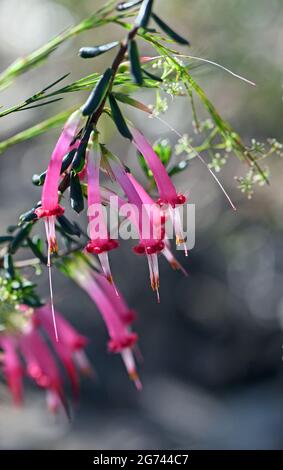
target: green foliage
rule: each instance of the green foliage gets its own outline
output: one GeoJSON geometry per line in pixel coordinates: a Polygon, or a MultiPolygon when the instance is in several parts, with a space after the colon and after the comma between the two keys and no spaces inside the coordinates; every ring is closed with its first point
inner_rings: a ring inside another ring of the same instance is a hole
{"type": "MultiPolygon", "coordinates": [[[[251,145],[246,145],[235,130],[222,116],[194,77],[195,61],[203,61],[218,66],[209,60],[187,55],[181,55],[175,48],[175,42],[188,46],[188,42],[156,15],[154,19],[163,32],[147,29],[153,1],[144,1],[134,27],[126,20],[132,16],[131,6],[135,9],[142,2],[131,2],[115,10],[116,2],[111,0],[101,9],[75,26],[68,29],[28,56],[17,60],[0,75],[0,90],[8,86],[20,75],[35,67],[39,67],[55,49],[69,39],[89,29],[111,24],[118,25],[127,31],[126,39],[94,48],[84,48],[81,57],[95,57],[117,46],[118,51],[113,63],[103,74],[93,73],[63,86],[61,82],[69,76],[65,75],[17,105],[1,110],[0,117],[41,106],[49,105],[64,98],[65,94],[93,90],[82,110],[87,117],[85,124],[76,138],[82,140],[79,149],[65,159],[61,171],[63,175],[59,190],[61,200],[66,190],[70,187],[71,207],[79,214],[83,209],[88,187],[80,181],[79,174],[85,166],[88,140],[103,112],[110,115],[121,135],[131,140],[132,136],[127,120],[118,102],[146,113],[150,118],[159,120],[174,133],[175,140],[173,144],[167,139],[158,140],[153,148],[171,177],[187,169],[192,159],[197,158],[204,162],[215,178],[229,160],[235,156],[247,167],[245,176],[236,176],[238,188],[250,198],[257,186],[262,186],[269,181],[269,169],[261,163],[272,156],[283,157],[283,145],[271,138],[265,144],[252,139],[251,145]],[[171,103],[176,97],[187,99],[193,115],[192,129],[183,134],[171,127],[163,118],[171,103]],[[147,89],[155,91],[156,97],[155,104],[150,107],[136,99],[132,94],[147,89]],[[157,56],[149,60],[140,57],[139,51],[143,43],[152,48],[157,56]],[[196,110],[200,108],[206,119],[200,119],[196,110]],[[110,108],[106,107],[109,100],[110,108]]],[[[34,306],[42,304],[34,291],[35,286],[23,277],[21,269],[31,266],[38,268],[40,263],[46,264],[46,246],[40,237],[32,233],[38,222],[33,209],[20,216],[19,224],[11,227],[7,235],[0,237],[1,251],[0,301],[0,330],[17,324],[19,303],[34,306]],[[22,262],[14,259],[19,250],[28,250],[35,258],[22,262]]],[[[87,257],[80,253],[88,239],[78,225],[61,216],[56,220],[56,229],[60,234],[65,249],[59,252],[52,260],[66,275],[72,277],[72,271],[81,262],[89,262],[87,257]]],[[[14,145],[36,137],[62,125],[74,109],[63,111],[19,133],[0,143],[0,154],[14,145]]],[[[143,157],[140,155],[139,162],[148,180],[148,187],[154,190],[154,178],[143,157]]],[[[111,170],[107,160],[112,155],[102,144],[102,168],[111,175],[111,170]]],[[[41,175],[34,175],[33,182],[39,186],[43,184],[45,176],[44,167],[41,175]]],[[[240,78],[224,66],[219,67],[240,78]]]]}

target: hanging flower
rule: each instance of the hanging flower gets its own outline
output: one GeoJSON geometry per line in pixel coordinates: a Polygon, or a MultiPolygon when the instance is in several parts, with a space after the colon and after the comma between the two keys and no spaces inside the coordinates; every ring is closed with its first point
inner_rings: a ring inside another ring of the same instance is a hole
{"type": "Polygon", "coordinates": [[[129,376],[134,382],[138,390],[142,388],[140,380],[137,373],[133,352],[133,348],[136,344],[138,339],[138,335],[130,330],[129,325],[133,320],[133,314],[127,306],[120,293],[117,294],[114,288],[102,275],[95,272],[89,265],[86,258],[82,256],[76,256],[75,260],[69,261],[65,269],[69,276],[86,292],[96,305],[104,321],[109,335],[108,350],[113,353],[120,353],[123,360],[129,376]],[[105,280],[109,286],[106,288],[105,280]]]}
{"type": "Polygon", "coordinates": [[[139,195],[143,203],[147,210],[149,217],[152,217],[153,224],[159,228],[159,232],[162,236],[164,243],[164,247],[161,253],[167,260],[171,266],[175,270],[181,270],[187,276],[187,272],[174,256],[170,245],[170,241],[166,234],[166,228],[167,214],[164,208],[155,203],[151,197],[142,186],[131,173],[128,173],[128,176],[139,195]]]}
{"type": "Polygon", "coordinates": [[[67,403],[63,386],[63,380],[52,350],[44,338],[43,333],[48,337],[59,360],[65,369],[70,379],[73,389],[74,398],[78,397],[79,385],[76,367],[76,354],[83,355],[87,363],[83,350],[86,344],[86,339],[82,336],[57,312],[58,322],[60,326],[61,343],[57,343],[54,338],[50,313],[50,307],[47,306],[34,310],[24,305],[19,305],[11,314],[6,316],[7,326],[0,334],[0,364],[15,403],[19,405],[22,401],[23,379],[26,374],[40,387],[46,390],[48,407],[55,413],[62,404],[67,412],[67,403]],[[14,321],[15,316],[19,317],[19,321],[14,321]]]}
{"type": "Polygon", "coordinates": [[[58,189],[60,178],[60,174],[63,157],[71,150],[74,148],[73,141],[79,129],[82,119],[80,109],[71,115],[67,121],[51,156],[50,162],[47,171],[42,191],[41,206],[36,209],[35,212],[38,217],[45,219],[45,226],[48,245],[48,265],[50,265],[50,255],[58,250],[55,231],[55,219],[64,213],[64,208],[59,204],[58,189]]]}
{"type": "Polygon", "coordinates": [[[86,247],[86,252],[98,255],[103,271],[109,282],[112,283],[113,281],[109,263],[108,252],[118,247],[118,243],[116,240],[110,239],[104,219],[103,208],[101,201],[99,177],[100,167],[100,153],[93,150],[93,146],[92,145],[89,151],[87,168],[88,186],[88,208],[89,226],[90,240],[86,247]]]}
{"type": "Polygon", "coordinates": [[[105,277],[97,273],[95,277],[98,283],[111,302],[115,309],[122,323],[127,327],[128,327],[133,323],[136,318],[136,313],[134,310],[130,309],[121,293],[119,292],[117,293],[113,286],[105,279],[105,277]]]}
{"type": "Polygon", "coordinates": [[[118,159],[111,155],[109,158],[109,164],[116,179],[122,188],[134,210],[130,217],[137,224],[139,233],[140,243],[133,250],[138,254],[147,256],[152,289],[157,293],[158,302],[160,300],[159,295],[159,279],[158,254],[163,251],[165,245],[163,239],[165,233],[162,224],[157,225],[154,217],[149,208],[144,203],[130,178],[129,173],[127,173],[118,159]]]}
{"type": "Polygon", "coordinates": [[[178,206],[186,203],[186,196],[180,193],[177,193],[176,189],[169,176],[164,166],[150,144],[141,132],[136,129],[132,129],[133,141],[134,144],[138,150],[143,156],[154,177],[159,194],[158,204],[162,207],[168,205],[169,214],[175,230],[176,236],[176,245],[184,245],[185,254],[187,255],[186,241],[183,232],[182,223],[178,209],[178,206]]]}

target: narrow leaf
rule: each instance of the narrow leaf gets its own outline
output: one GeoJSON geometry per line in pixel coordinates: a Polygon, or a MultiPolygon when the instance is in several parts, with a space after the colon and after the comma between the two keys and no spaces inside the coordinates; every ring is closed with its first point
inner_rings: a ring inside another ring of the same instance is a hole
{"type": "Polygon", "coordinates": [[[28,106],[23,107],[16,110],[17,112],[21,111],[25,111],[31,109],[45,106],[46,105],[52,104],[59,101],[63,100],[63,98],[57,98],[55,99],[38,104],[34,105],[28,106]]]}
{"type": "Polygon", "coordinates": [[[147,28],[148,23],[150,19],[151,13],[152,12],[153,0],[144,0],[141,7],[135,23],[137,27],[147,28]]]}
{"type": "Polygon", "coordinates": [[[36,257],[45,265],[47,264],[47,258],[43,253],[40,246],[40,239],[34,239],[36,238],[30,239],[28,236],[27,241],[28,245],[31,250],[36,257]]]}
{"type": "Polygon", "coordinates": [[[81,143],[78,148],[74,157],[73,162],[72,168],[73,172],[78,173],[80,173],[83,169],[85,164],[86,158],[86,156],[87,142],[81,142],[81,143]]]}
{"type": "Polygon", "coordinates": [[[20,225],[23,225],[24,223],[33,221],[37,219],[37,215],[35,214],[35,210],[34,208],[32,209],[21,215],[20,215],[19,219],[20,225]]]}
{"type": "Polygon", "coordinates": [[[58,222],[61,226],[64,231],[70,235],[74,235],[80,237],[81,235],[81,230],[79,226],[75,223],[73,223],[68,220],[66,216],[63,215],[56,218],[58,222]]]}
{"type": "Polygon", "coordinates": [[[190,45],[189,41],[181,36],[177,33],[162,20],[154,13],[152,13],[152,17],[159,27],[171,38],[178,43],[184,45],[190,45]]]}
{"type": "Polygon", "coordinates": [[[115,41],[110,43],[98,46],[92,47],[84,47],[80,49],[79,53],[80,57],[84,58],[85,59],[94,58],[103,54],[118,46],[119,45],[119,41],[115,41]]]}
{"type": "Polygon", "coordinates": [[[20,229],[13,239],[10,244],[9,251],[10,254],[15,254],[17,250],[28,236],[32,228],[33,223],[26,223],[28,224],[24,225],[22,229],[20,229]]]}
{"type": "Polygon", "coordinates": [[[141,4],[143,0],[135,0],[137,1],[122,2],[117,5],[116,8],[117,11],[124,11],[132,8],[141,4]]]}
{"type": "Polygon", "coordinates": [[[13,237],[8,235],[6,236],[0,236],[0,244],[3,244],[11,241],[13,238],[13,237]]]}
{"type": "Polygon", "coordinates": [[[134,81],[137,85],[141,86],[143,83],[142,69],[141,68],[139,54],[137,44],[135,40],[131,40],[129,44],[128,50],[131,66],[131,71],[134,81]]]}
{"type": "Polygon", "coordinates": [[[4,255],[3,266],[6,272],[6,277],[10,279],[12,279],[15,277],[15,273],[13,261],[12,257],[10,253],[4,255]]]}
{"type": "Polygon", "coordinates": [[[64,75],[43,89],[42,88],[41,93],[45,93],[45,92],[53,87],[62,81],[70,75],[70,73],[68,73],[64,75]]]}
{"type": "Polygon", "coordinates": [[[84,209],[84,200],[81,186],[79,177],[76,173],[72,172],[71,171],[70,188],[70,195],[71,205],[72,209],[79,213],[84,209]]]}
{"type": "Polygon", "coordinates": [[[150,108],[144,104],[126,94],[118,92],[113,93],[113,94],[117,100],[121,102],[129,105],[133,107],[149,114],[152,114],[152,112],[150,108]]]}
{"type": "Polygon", "coordinates": [[[146,70],[143,69],[143,73],[151,79],[159,82],[163,82],[162,78],[155,75],[151,73],[146,70]]]}
{"type": "MultiPolygon", "coordinates": [[[[77,151],[76,149],[73,149],[63,158],[61,168],[61,174],[65,172],[68,169],[72,162],[77,151]]],[[[33,175],[32,180],[33,184],[37,186],[42,186],[44,183],[46,175],[46,171],[39,175],[35,174],[33,175]]]]}
{"type": "Polygon", "coordinates": [[[73,149],[63,158],[61,168],[61,174],[65,172],[68,169],[72,162],[76,153],[76,149],[73,149]]]}
{"type": "Polygon", "coordinates": [[[89,116],[95,112],[99,107],[103,101],[107,93],[111,79],[112,79],[113,73],[112,69],[108,68],[105,72],[96,86],[90,95],[88,99],[82,108],[82,114],[85,116],[89,116]]]}
{"type": "Polygon", "coordinates": [[[132,135],[129,129],[120,109],[113,95],[111,94],[110,93],[109,99],[111,110],[112,116],[118,130],[123,137],[128,138],[131,142],[132,140],[132,135]]]}

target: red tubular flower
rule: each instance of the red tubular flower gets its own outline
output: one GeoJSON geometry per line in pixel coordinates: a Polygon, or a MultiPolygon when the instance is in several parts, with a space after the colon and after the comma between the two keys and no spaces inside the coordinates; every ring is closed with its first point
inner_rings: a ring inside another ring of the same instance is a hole
{"type": "Polygon", "coordinates": [[[183,204],[186,202],[186,198],[183,194],[178,194],[164,166],[150,144],[143,135],[136,129],[132,129],[133,141],[134,144],[139,151],[144,157],[148,166],[152,172],[158,189],[160,198],[158,202],[160,205],[164,205],[168,204],[174,207],[179,204],[183,204]]]}
{"type": "Polygon", "coordinates": [[[51,391],[59,398],[61,402],[65,404],[65,398],[63,390],[62,382],[58,368],[50,350],[37,329],[31,327],[26,333],[20,336],[19,341],[20,349],[26,363],[26,367],[27,375],[35,381],[38,386],[51,391]]]}
{"type": "MultiPolygon", "coordinates": [[[[65,368],[69,376],[73,391],[74,398],[78,399],[79,387],[79,383],[77,371],[75,365],[76,360],[75,358],[78,352],[84,355],[83,349],[86,345],[87,341],[86,338],[79,334],[64,318],[59,312],[56,312],[57,325],[60,332],[60,342],[56,342],[53,332],[53,326],[50,313],[50,306],[46,306],[36,310],[34,317],[34,321],[44,329],[48,335],[51,341],[55,351],[65,368]]],[[[83,371],[90,374],[91,369],[89,365],[86,371],[85,367],[83,371]]],[[[85,358],[85,364],[87,364],[87,358],[85,358]]]]}
{"type": "Polygon", "coordinates": [[[15,404],[18,405],[22,402],[22,392],[23,386],[22,382],[24,373],[22,365],[17,352],[17,339],[11,336],[2,335],[0,338],[0,346],[3,350],[2,362],[3,370],[5,376],[13,398],[15,404]]]}
{"type": "Polygon", "coordinates": [[[64,126],[63,130],[52,154],[48,167],[42,191],[41,206],[35,210],[35,214],[40,218],[44,218],[45,222],[45,227],[48,244],[48,250],[47,265],[49,269],[49,279],[51,303],[51,312],[53,320],[54,329],[56,340],[59,342],[53,303],[53,293],[51,273],[51,254],[58,251],[55,229],[55,225],[56,217],[62,215],[64,212],[64,208],[59,205],[58,188],[60,180],[60,175],[63,157],[78,144],[72,144],[82,122],[82,115],[80,109],[71,115],[64,126]]]}
{"type": "Polygon", "coordinates": [[[118,292],[118,297],[116,291],[110,283],[106,280],[104,276],[97,274],[95,277],[102,290],[103,290],[114,307],[120,319],[125,326],[131,325],[136,318],[136,313],[134,310],[130,309],[125,300],[120,292],[118,292]]]}
{"type": "Polygon", "coordinates": [[[59,205],[58,193],[58,189],[60,178],[60,174],[63,157],[73,148],[72,143],[80,127],[82,117],[80,111],[76,111],[70,116],[65,125],[57,143],[51,156],[44,183],[42,192],[41,205],[35,212],[38,217],[45,219],[45,225],[48,244],[48,264],[50,264],[50,255],[58,249],[56,240],[55,229],[55,222],[56,216],[61,216],[64,212],[64,208],[59,205]]]}
{"type": "Polygon", "coordinates": [[[108,252],[118,247],[118,243],[116,240],[110,239],[108,233],[103,214],[103,208],[101,201],[99,178],[100,166],[100,155],[98,152],[95,156],[93,149],[90,149],[87,168],[88,184],[88,212],[89,222],[90,240],[86,247],[86,252],[98,255],[103,271],[109,282],[113,282],[109,263],[108,252]]]}
{"type": "Polygon", "coordinates": [[[163,239],[164,235],[164,231],[154,223],[154,218],[151,214],[150,208],[145,205],[131,179],[131,176],[127,173],[118,160],[113,158],[109,159],[109,163],[116,179],[122,188],[127,197],[129,202],[136,210],[136,217],[132,215],[132,220],[137,223],[139,232],[140,244],[133,249],[137,254],[141,255],[145,254],[147,257],[152,288],[157,294],[158,301],[160,301],[159,294],[159,278],[158,255],[165,247],[163,239]],[[134,220],[138,218],[138,222],[134,220]]]}
{"type": "Polygon", "coordinates": [[[185,254],[187,255],[186,242],[184,237],[180,215],[176,206],[185,204],[186,200],[186,196],[177,192],[164,166],[148,141],[137,129],[132,129],[133,142],[136,147],[143,156],[148,166],[151,170],[159,192],[159,197],[158,204],[161,206],[169,205],[169,212],[176,234],[176,245],[184,245],[185,254]]]}
{"type": "Polygon", "coordinates": [[[77,269],[71,270],[70,275],[90,297],[96,305],[100,312],[106,326],[110,338],[108,344],[109,351],[113,353],[120,353],[125,365],[130,378],[134,381],[136,387],[140,390],[142,386],[136,370],[132,349],[138,340],[138,335],[129,330],[128,325],[125,318],[125,310],[129,311],[126,307],[124,311],[123,300],[118,301],[119,297],[115,294],[112,286],[108,284],[112,290],[104,289],[106,285],[103,280],[103,276],[93,273],[85,262],[78,265],[77,269]]]}
{"type": "Polygon", "coordinates": [[[159,227],[160,234],[162,234],[162,238],[164,242],[164,249],[162,250],[162,254],[167,260],[169,262],[173,269],[181,270],[185,275],[188,275],[186,271],[174,256],[171,249],[169,240],[166,236],[165,224],[167,219],[167,214],[162,207],[155,203],[151,197],[146,191],[143,187],[135,178],[132,174],[127,174],[138,193],[144,204],[148,209],[149,216],[152,217],[153,223],[155,226],[159,227]]]}
{"type": "MultiPolygon", "coordinates": [[[[158,226],[160,226],[159,230],[162,234],[163,227],[167,219],[167,215],[163,208],[161,208],[155,203],[151,197],[137,180],[128,172],[128,175],[135,188],[139,194],[142,200],[150,209],[150,211],[153,215],[153,223],[158,226]]],[[[184,268],[174,256],[170,244],[170,242],[166,235],[166,230],[163,242],[164,241],[165,245],[161,253],[169,263],[174,270],[181,270],[185,276],[188,276],[187,272],[184,268]]],[[[101,191],[105,204],[110,204],[111,198],[115,197],[119,209],[121,209],[127,205],[127,201],[123,198],[122,198],[112,191],[106,188],[101,188],[101,191]]],[[[130,212],[128,218],[137,229],[138,227],[138,221],[134,214],[130,212]]]]}
{"type": "Polygon", "coordinates": [[[8,384],[15,403],[20,404],[22,400],[22,381],[25,374],[29,376],[38,386],[46,390],[47,394],[47,401],[48,405],[52,411],[57,411],[60,405],[63,405],[67,411],[66,401],[60,369],[58,367],[51,350],[41,334],[41,331],[45,332],[50,339],[57,357],[61,362],[69,376],[73,389],[74,397],[78,396],[79,383],[75,366],[76,360],[75,354],[84,354],[83,349],[86,343],[86,339],[77,333],[75,329],[58,313],[58,319],[62,334],[62,340],[59,344],[55,341],[53,333],[49,307],[45,307],[35,310],[25,323],[25,328],[22,330],[8,330],[0,334],[1,361],[3,372],[8,384]]]}

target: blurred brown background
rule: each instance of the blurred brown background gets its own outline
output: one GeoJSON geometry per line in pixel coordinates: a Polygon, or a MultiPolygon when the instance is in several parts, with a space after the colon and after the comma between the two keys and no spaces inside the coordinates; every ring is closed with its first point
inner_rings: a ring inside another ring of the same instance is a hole
{"type": "MultiPolygon", "coordinates": [[[[282,179],[283,162],[276,158],[269,162],[272,171],[271,186],[259,189],[251,201],[245,199],[237,189],[234,177],[247,171],[232,158],[220,176],[238,208],[236,213],[230,210],[224,197],[207,171],[198,161],[193,161],[185,174],[175,179],[179,188],[190,190],[190,200],[196,204],[196,246],[187,261],[188,279],[172,271],[166,263],[161,262],[161,306],[157,305],[149,288],[146,262],[134,256],[126,243],[111,257],[114,275],[132,307],[139,311],[138,331],[145,363],[140,367],[145,390],[138,394],[128,380],[119,357],[107,355],[106,334],[98,313],[86,295],[58,275],[56,285],[56,304],[91,340],[89,352],[97,374],[96,381],[83,380],[80,405],[74,412],[73,423],[67,423],[63,416],[55,419],[44,410],[44,394],[30,387],[26,394],[26,406],[20,411],[12,408],[6,388],[0,387],[0,448],[117,449],[212,448],[277,449],[283,447],[282,385],[283,265],[282,179]]],[[[213,67],[204,66],[194,71],[194,75],[221,112],[242,135],[247,143],[253,137],[262,140],[272,136],[282,140],[282,99],[283,5],[281,0],[156,0],[156,11],[176,29],[192,41],[191,53],[217,61],[256,82],[258,87],[253,88],[213,67]]],[[[2,70],[19,56],[24,56],[67,27],[93,12],[104,2],[93,0],[72,1],[68,0],[0,0],[0,62],[2,70]]],[[[52,131],[45,136],[9,149],[0,159],[1,233],[39,198],[39,190],[31,185],[31,175],[45,168],[58,132],[52,131]]],[[[78,48],[122,37],[124,32],[112,26],[90,31],[63,45],[43,66],[24,75],[10,88],[1,93],[1,105],[9,106],[25,98],[65,73],[70,72],[72,80],[104,67],[111,59],[111,53],[95,61],[82,61],[77,55],[78,48]]],[[[0,136],[2,140],[73,103],[81,103],[86,94],[67,96],[64,101],[51,107],[23,112],[1,119],[0,136]]],[[[179,98],[170,107],[166,117],[180,132],[191,132],[191,117],[187,101],[179,98]]],[[[135,154],[116,134],[109,122],[103,130],[106,142],[112,140],[111,147],[131,165],[135,154]]],[[[138,113],[130,115],[152,140],[161,136],[174,137],[158,124],[154,126],[138,113]]],[[[42,293],[48,295],[46,279],[40,280],[42,293]]],[[[142,99],[148,103],[152,102],[152,95],[146,94],[142,99]]]]}

